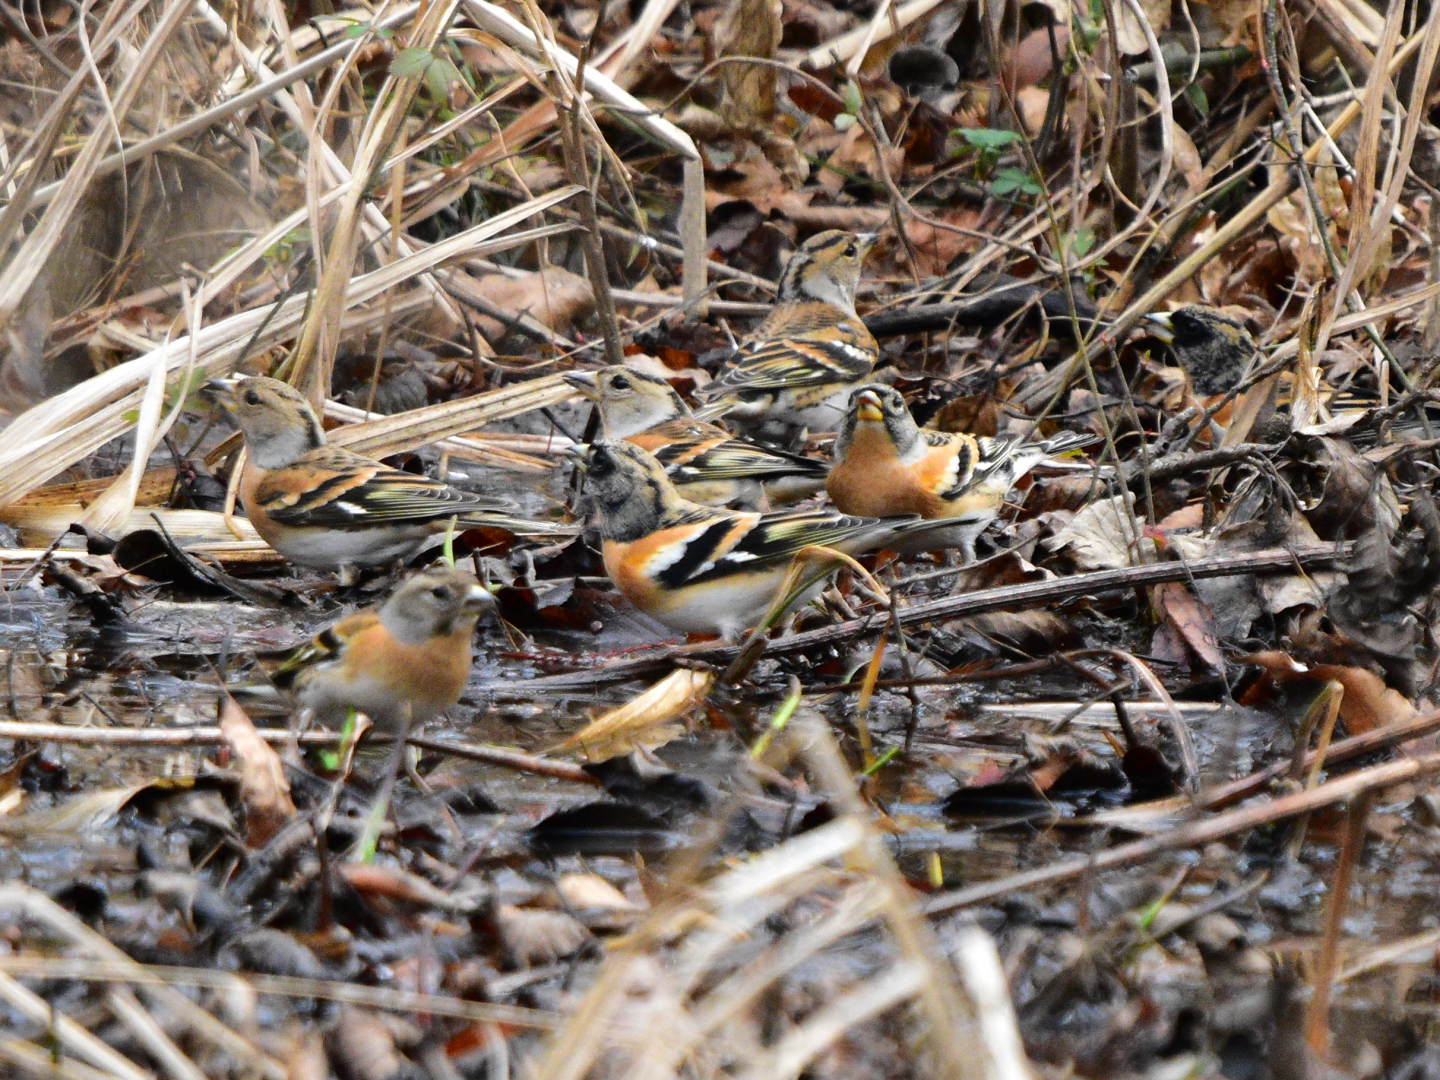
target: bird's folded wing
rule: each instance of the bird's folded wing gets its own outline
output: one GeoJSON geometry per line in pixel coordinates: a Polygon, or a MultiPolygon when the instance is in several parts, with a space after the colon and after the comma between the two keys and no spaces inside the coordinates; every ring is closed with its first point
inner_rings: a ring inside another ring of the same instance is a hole
{"type": "Polygon", "coordinates": [[[302,672],[318,664],[337,658],[343,651],[347,642],[378,622],[378,615],[374,610],[368,609],[351,613],[318,633],[312,640],[296,648],[281,664],[272,677],[276,685],[285,688],[294,684],[296,677],[302,672]]]}
{"type": "Polygon", "coordinates": [[[358,455],[327,447],[304,458],[303,466],[270,472],[258,485],[253,496],[270,517],[280,523],[300,526],[337,527],[362,523],[389,523],[426,520],[488,510],[491,505],[430,478],[393,469],[358,455]]]}
{"type": "Polygon", "coordinates": [[[697,396],[708,399],[730,390],[776,390],[856,381],[870,373],[876,360],[874,353],[846,340],[817,338],[775,339],[746,347],[732,360],[732,366],[713,382],[697,392],[697,396]]]}
{"type": "Polygon", "coordinates": [[[790,513],[764,515],[721,556],[714,559],[710,567],[692,576],[692,581],[700,581],[735,573],[743,573],[772,568],[788,562],[801,549],[812,546],[828,546],[842,542],[873,526],[873,520],[822,512],[799,511],[790,513]]]}
{"type": "Polygon", "coordinates": [[[761,479],[768,476],[812,476],[822,480],[829,472],[825,463],[780,451],[774,451],[736,439],[728,439],[723,441],[687,444],[673,443],[659,450],[655,456],[666,468],[678,470],[682,479],[700,479],[728,480],[761,479]]]}

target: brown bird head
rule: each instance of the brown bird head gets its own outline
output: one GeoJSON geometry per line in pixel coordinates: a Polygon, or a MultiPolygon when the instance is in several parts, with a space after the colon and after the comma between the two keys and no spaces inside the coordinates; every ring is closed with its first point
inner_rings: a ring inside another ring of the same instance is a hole
{"type": "Polygon", "coordinates": [[[779,283],[777,303],[816,301],[829,304],[854,317],[854,301],[864,258],[875,242],[878,234],[870,233],[853,234],[838,230],[829,230],[808,238],[790,257],[779,283]]]}
{"type": "Polygon", "coordinates": [[[271,377],[232,377],[206,381],[204,392],[229,412],[243,434],[251,461],[265,469],[281,468],[292,463],[307,452],[324,444],[323,428],[308,401],[297,390],[271,377]]]}
{"type": "Polygon", "coordinates": [[[689,415],[689,410],[680,395],[662,378],[621,366],[612,366],[593,372],[572,372],[562,375],[563,379],[597,404],[606,435],[610,438],[619,439],[647,430],[668,420],[689,415]]]}
{"type": "Polygon", "coordinates": [[[436,637],[448,636],[459,630],[473,629],[479,617],[497,608],[497,601],[471,574],[452,568],[437,568],[414,575],[399,586],[379,609],[380,621],[395,638],[407,644],[418,645],[436,637]]]}
{"type": "Polygon", "coordinates": [[[586,487],[595,500],[600,520],[601,534],[604,539],[627,542],[655,532],[686,506],[658,461],[646,451],[624,441],[601,441],[593,444],[580,462],[586,477],[586,487]]]}

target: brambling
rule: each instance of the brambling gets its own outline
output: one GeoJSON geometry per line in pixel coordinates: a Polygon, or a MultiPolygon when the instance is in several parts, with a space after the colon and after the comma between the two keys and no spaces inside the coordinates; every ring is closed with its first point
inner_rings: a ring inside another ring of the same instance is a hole
{"type": "Polygon", "coordinates": [[[639,446],[657,458],[682,497],[698,503],[755,508],[761,504],[783,505],[809,497],[823,488],[829,465],[736,437],[718,425],[696,419],[678,393],[662,378],[617,366],[593,372],[571,372],[562,378],[597,403],[605,435],[639,446]]]}
{"type": "Polygon", "coordinates": [[[792,254],[780,280],[775,308],[753,335],[738,350],[718,377],[696,394],[729,419],[749,428],[769,421],[787,427],[833,432],[840,422],[850,391],[869,377],[879,357],[879,346],[855,311],[854,302],[863,260],[877,236],[830,230],[811,237],[792,254]]]}
{"type": "Polygon", "coordinates": [[[247,516],[262,538],[289,561],[305,567],[327,570],[383,566],[414,556],[432,535],[446,531],[454,519],[457,528],[496,528],[524,538],[552,538],[575,534],[572,527],[528,520],[506,513],[504,508],[424,476],[398,470],[343,448],[325,445],[322,426],[306,399],[291,387],[268,377],[209,380],[205,390],[230,413],[244,436],[247,454],[238,494],[247,516]]]}
{"type": "Polygon", "coordinates": [[[975,560],[974,541],[996,516],[1012,486],[1034,466],[1049,457],[1096,441],[1092,434],[1065,433],[1033,443],[918,428],[900,392],[890,387],[873,383],[854,392],[834,445],[835,462],[825,488],[836,506],[845,513],[875,516],[918,513],[923,519],[950,521],[951,528],[939,534],[925,534],[923,540],[936,546],[958,547],[966,563],[975,560]]]}
{"type": "Polygon", "coordinates": [[[275,677],[276,684],[290,691],[301,705],[311,708],[319,721],[335,728],[344,722],[349,708],[366,714],[380,730],[401,731],[426,721],[458,701],[471,671],[473,634],[479,617],[497,608],[496,600],[472,575],[453,569],[436,569],[417,574],[404,581],[382,605],[350,614],[326,629],[282,665],[275,677]]]}
{"type": "MultiPolygon", "coordinates": [[[[919,519],[850,517],[824,510],[796,510],[761,514],[703,506],[682,498],[656,459],[632,443],[604,441],[593,444],[580,463],[598,508],[604,567],[612,582],[633,605],[672,629],[733,637],[757,624],[776,596],[793,556],[806,546],[823,545],[854,556],[880,549],[941,525],[919,519]]],[[[807,589],[799,603],[809,602],[824,586],[823,578],[807,589]]]]}
{"type": "Polygon", "coordinates": [[[1169,346],[1179,365],[1187,373],[1195,396],[1203,398],[1223,394],[1241,381],[1259,350],[1249,332],[1242,324],[1217,310],[1204,305],[1188,305],[1169,312],[1156,312],[1145,316],[1148,333],[1169,346]]]}

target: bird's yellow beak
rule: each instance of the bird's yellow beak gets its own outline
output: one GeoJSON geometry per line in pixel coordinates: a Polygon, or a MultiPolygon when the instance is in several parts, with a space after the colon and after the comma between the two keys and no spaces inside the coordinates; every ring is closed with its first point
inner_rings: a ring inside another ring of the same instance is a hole
{"type": "Polygon", "coordinates": [[[1172,321],[1169,313],[1161,312],[1155,312],[1145,316],[1144,320],[1148,325],[1148,333],[1152,336],[1166,344],[1173,344],[1174,338],[1174,330],[1172,321]]]}
{"type": "Polygon", "coordinates": [[[572,387],[591,400],[600,400],[600,390],[596,376],[591,372],[573,371],[562,374],[562,379],[572,387]]]}
{"type": "Polygon", "coordinates": [[[583,473],[587,471],[591,449],[591,445],[586,443],[577,443],[566,449],[565,453],[574,467],[583,473]]]}
{"type": "Polygon", "coordinates": [[[207,380],[201,389],[202,394],[229,411],[233,411],[235,407],[236,382],[232,376],[228,378],[212,378],[207,380]]]}
{"type": "Polygon", "coordinates": [[[864,422],[883,422],[883,410],[879,396],[872,391],[866,390],[859,393],[856,398],[856,412],[857,420],[864,422]]]}
{"type": "Polygon", "coordinates": [[[462,609],[468,614],[477,614],[493,606],[496,602],[492,594],[483,586],[477,583],[468,587],[462,601],[462,609]]]}

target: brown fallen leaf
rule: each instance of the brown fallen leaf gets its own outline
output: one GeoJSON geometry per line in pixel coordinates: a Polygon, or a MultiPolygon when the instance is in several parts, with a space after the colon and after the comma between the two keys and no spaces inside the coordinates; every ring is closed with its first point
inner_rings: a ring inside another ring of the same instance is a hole
{"type": "MultiPolygon", "coordinates": [[[[714,28],[718,54],[723,57],[749,57],[772,60],[776,58],[782,35],[782,5],[780,0],[732,0],[714,28]]],[[[722,69],[732,123],[741,129],[766,123],[774,114],[778,70],[768,65],[733,63],[722,69]]]]}
{"type": "Polygon", "coordinates": [[[392,867],[368,863],[348,862],[340,865],[339,872],[349,886],[368,898],[380,898],[456,912],[468,913],[476,908],[476,901],[472,898],[440,889],[417,875],[392,867]]]}
{"type": "Polygon", "coordinates": [[[494,916],[494,925],[507,962],[511,967],[522,968],[552,964],[579,951],[592,941],[592,936],[586,927],[571,916],[562,912],[519,908],[508,905],[497,905],[494,916]]]}
{"type": "Polygon", "coordinates": [[[332,1059],[339,1068],[340,1074],[359,1080],[388,1080],[409,1074],[411,1065],[397,1048],[397,1041],[392,1022],[398,1018],[346,1006],[342,1011],[339,1020],[330,1034],[329,1047],[332,1059]]]}
{"type": "Polygon", "coordinates": [[[325,1052],[323,1039],[319,1032],[313,1030],[295,1036],[284,1056],[287,1080],[328,1080],[330,1074],[325,1052]]]}
{"type": "Polygon", "coordinates": [[[594,873],[567,873],[560,876],[556,883],[556,891],[567,906],[577,910],[590,909],[631,912],[637,910],[637,905],[624,896],[614,885],[594,873]]]}
{"type": "Polygon", "coordinates": [[[623,705],[606,713],[550,750],[553,754],[583,748],[589,761],[601,761],[628,753],[637,746],[653,748],[670,741],[680,733],[675,721],[704,699],[714,681],[713,673],[680,668],[623,705]]]}
{"type": "Polygon", "coordinates": [[[280,757],[269,743],[262,739],[248,716],[231,697],[226,696],[219,723],[221,734],[234,757],[236,767],[240,774],[240,799],[245,811],[246,843],[251,849],[263,846],[296,812],[280,757]]]}
{"type": "Polygon", "coordinates": [[[1219,648],[1213,616],[1208,607],[1182,583],[1172,582],[1151,587],[1151,600],[1153,609],[1180,637],[1195,656],[1215,671],[1224,671],[1224,658],[1219,648]]]}
{"type": "MultiPolygon", "coordinates": [[[[480,277],[474,284],[476,292],[498,308],[519,315],[528,315],[557,333],[568,334],[574,323],[593,312],[595,303],[590,284],[586,279],[555,265],[520,278],[511,278],[497,273],[480,277]]],[[[508,331],[498,320],[480,314],[475,321],[482,334],[493,343],[501,340],[508,331]]]]}
{"type": "Polygon", "coordinates": [[[1385,685],[1377,675],[1363,668],[1333,664],[1304,665],[1281,651],[1261,651],[1247,655],[1246,661],[1262,668],[1279,684],[1302,680],[1323,683],[1330,681],[1338,682],[1344,689],[1339,714],[1349,735],[1357,735],[1382,727],[1404,722],[1418,715],[1415,707],[1401,694],[1385,685]]]}

